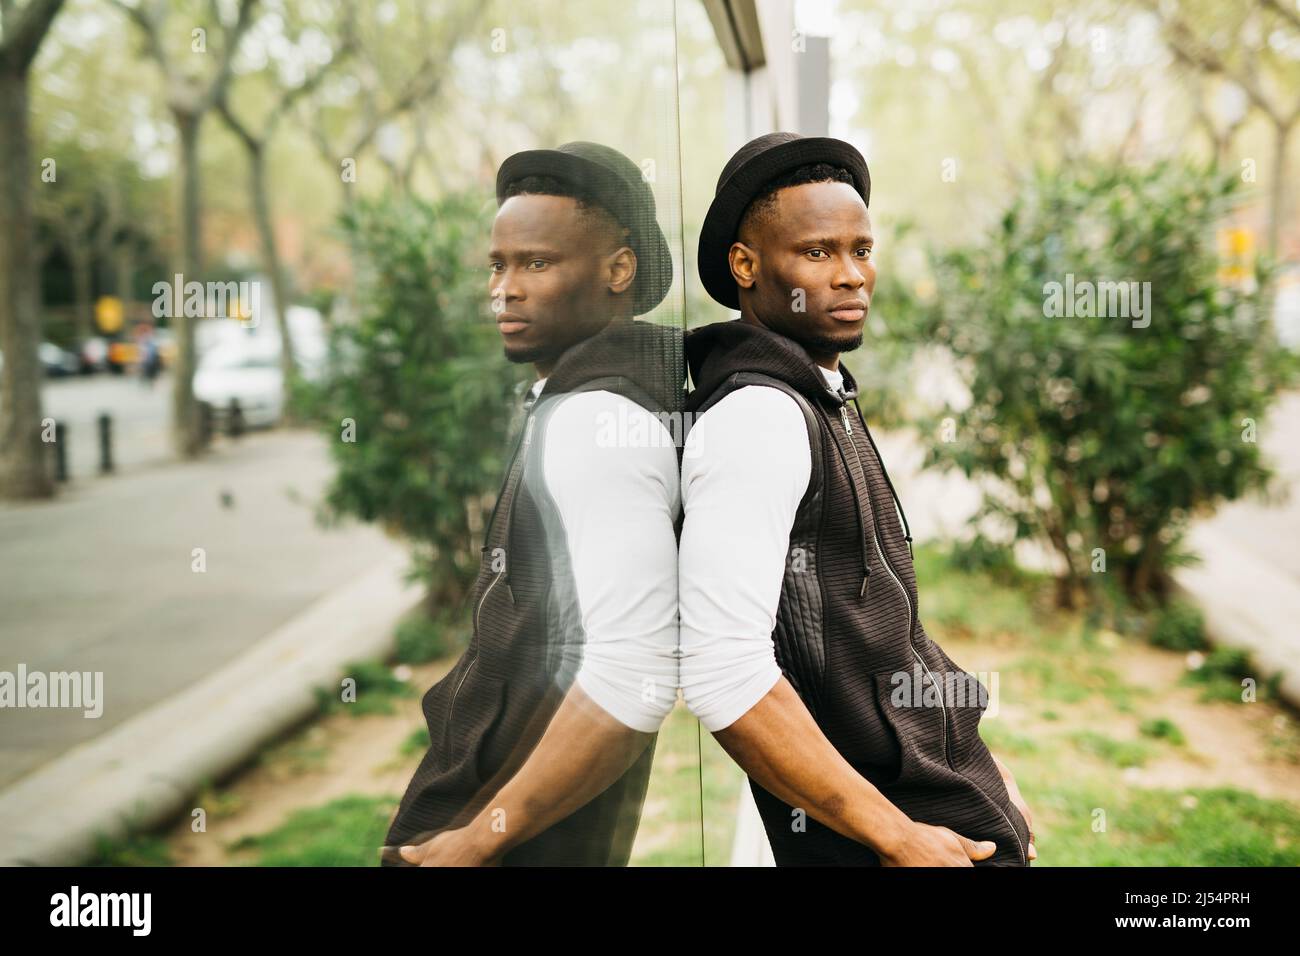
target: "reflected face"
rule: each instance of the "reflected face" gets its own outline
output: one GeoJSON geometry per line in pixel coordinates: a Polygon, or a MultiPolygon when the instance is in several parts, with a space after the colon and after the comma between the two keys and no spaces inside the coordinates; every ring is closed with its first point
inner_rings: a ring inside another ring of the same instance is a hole
{"type": "Polygon", "coordinates": [[[598,215],[585,214],[572,197],[526,194],[509,197],[500,207],[493,223],[489,256],[489,292],[506,359],[513,362],[553,363],[566,349],[603,329],[612,318],[610,293],[628,288],[616,261],[618,246],[612,231],[598,215]]]}
{"type": "Polygon", "coordinates": [[[872,258],[874,239],[867,207],[855,189],[845,182],[820,182],[782,188],[775,195],[774,213],[751,224],[731,250],[732,270],[740,289],[742,311],[767,327],[801,343],[818,362],[859,347],[876,280],[876,268],[872,258]]]}

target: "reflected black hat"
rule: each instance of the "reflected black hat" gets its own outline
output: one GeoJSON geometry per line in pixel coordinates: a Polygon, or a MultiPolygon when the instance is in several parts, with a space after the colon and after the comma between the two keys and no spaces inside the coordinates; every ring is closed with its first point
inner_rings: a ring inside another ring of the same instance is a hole
{"type": "Polygon", "coordinates": [[[713,200],[701,230],[696,264],[702,283],[712,298],[729,308],[739,309],[738,290],[730,272],[729,253],[746,208],[771,180],[806,164],[825,163],[847,169],[854,179],[855,187],[868,207],[871,184],[867,164],[859,151],[846,141],[825,137],[805,137],[790,132],[774,132],[755,138],[740,148],[722,170],[713,200]]]}
{"type": "Polygon", "coordinates": [[[637,271],[631,290],[634,316],[649,312],[663,300],[672,282],[673,269],[669,247],[657,220],[654,194],[637,165],[619,151],[598,143],[575,141],[550,149],[528,150],[513,154],[503,162],[497,174],[496,189],[498,205],[504,202],[510,184],[531,175],[550,176],[586,191],[619,222],[630,230],[630,245],[637,257],[637,271]]]}

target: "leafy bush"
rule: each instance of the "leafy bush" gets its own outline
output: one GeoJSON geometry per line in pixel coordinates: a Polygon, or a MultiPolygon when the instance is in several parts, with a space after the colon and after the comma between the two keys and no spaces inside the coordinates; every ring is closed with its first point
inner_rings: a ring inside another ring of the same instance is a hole
{"type": "Polygon", "coordinates": [[[1190,557],[1179,549],[1187,522],[1220,502],[1266,486],[1270,477],[1253,434],[1287,375],[1260,293],[1262,270],[1248,282],[1220,280],[1215,231],[1233,204],[1237,178],[1166,163],[1147,169],[1086,167],[1041,174],[1017,196],[986,243],[932,255],[938,294],[914,331],[951,349],[971,396],[967,408],[947,407],[923,424],[935,437],[925,463],[959,468],[969,476],[995,479],[977,520],[992,517],[1015,540],[1032,538],[1048,542],[1065,564],[1057,592],[1060,603],[1072,606],[1098,569],[1117,575],[1129,597],[1165,596],[1168,570],[1190,557]],[[1081,283],[1137,282],[1148,303],[1144,319],[1132,307],[1124,317],[1048,317],[1054,286],[1081,283]]]}
{"type": "Polygon", "coordinates": [[[1188,601],[1172,601],[1167,608],[1163,609],[1157,618],[1149,639],[1152,644],[1172,650],[1180,651],[1205,649],[1208,645],[1205,634],[1204,619],[1200,610],[1188,601]]]}
{"type": "Polygon", "coordinates": [[[357,321],[337,324],[331,335],[331,373],[313,399],[315,414],[328,435],[337,472],[329,488],[322,517],[356,516],[404,534],[414,542],[417,573],[429,582],[429,611],[458,607],[479,569],[477,545],[504,468],[512,409],[517,405],[513,390],[524,373],[504,360],[488,307],[486,251],[490,227],[483,202],[474,196],[454,195],[434,202],[389,198],[355,204],[342,221],[358,263],[357,321]]]}
{"type": "Polygon", "coordinates": [[[423,613],[415,613],[400,621],[396,633],[396,661],[412,664],[427,662],[449,654],[457,649],[454,629],[445,616],[436,620],[423,613]]]}

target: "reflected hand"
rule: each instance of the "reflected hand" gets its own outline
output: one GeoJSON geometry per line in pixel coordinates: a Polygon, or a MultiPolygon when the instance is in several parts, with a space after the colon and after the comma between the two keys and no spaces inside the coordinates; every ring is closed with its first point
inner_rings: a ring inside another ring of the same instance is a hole
{"type": "Polygon", "coordinates": [[[492,853],[481,847],[472,837],[468,827],[443,831],[422,844],[400,846],[398,854],[408,863],[420,866],[486,866],[501,865],[492,853]]]}

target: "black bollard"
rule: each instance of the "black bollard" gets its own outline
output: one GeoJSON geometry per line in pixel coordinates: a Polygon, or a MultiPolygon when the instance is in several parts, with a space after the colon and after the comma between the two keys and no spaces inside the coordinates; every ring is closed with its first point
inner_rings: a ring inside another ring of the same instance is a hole
{"type": "Polygon", "coordinates": [[[100,457],[99,470],[101,475],[112,473],[114,469],[112,457],[112,427],[111,418],[108,413],[104,412],[98,416],[98,426],[100,457]]]}
{"type": "Polygon", "coordinates": [[[207,447],[211,445],[214,430],[213,411],[212,405],[205,401],[199,401],[198,407],[200,440],[203,447],[207,447]]]}
{"type": "Polygon", "coordinates": [[[241,407],[238,398],[232,397],[229,404],[227,428],[227,434],[233,438],[237,438],[243,434],[245,430],[245,422],[241,407]]]}
{"type": "Polygon", "coordinates": [[[55,476],[57,482],[68,482],[68,477],[66,449],[67,435],[67,427],[65,423],[56,420],[54,430],[55,476]]]}

